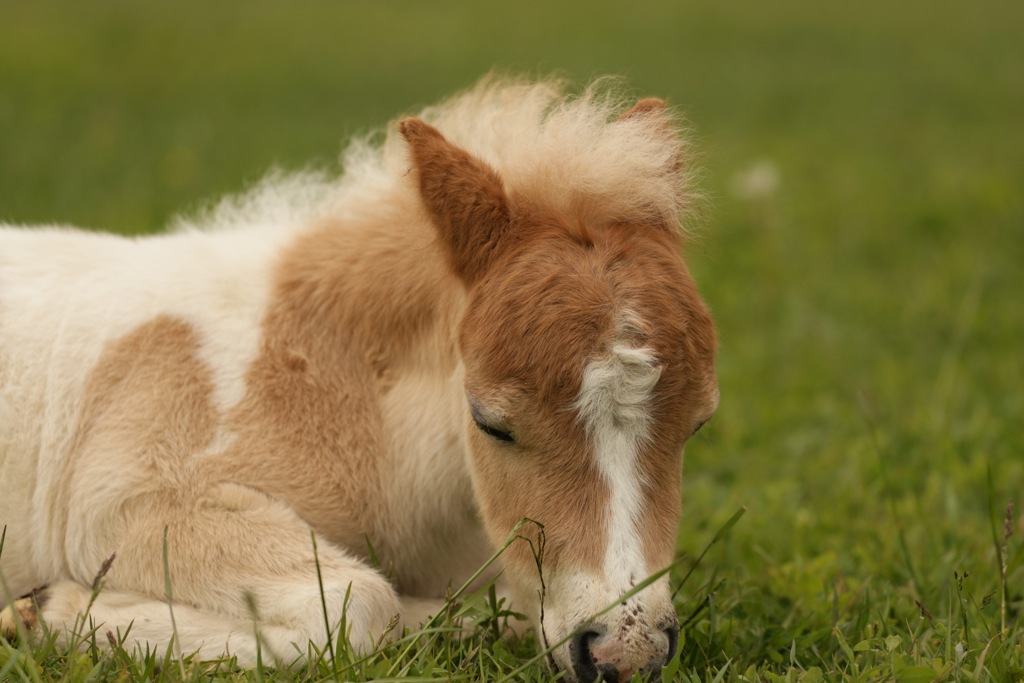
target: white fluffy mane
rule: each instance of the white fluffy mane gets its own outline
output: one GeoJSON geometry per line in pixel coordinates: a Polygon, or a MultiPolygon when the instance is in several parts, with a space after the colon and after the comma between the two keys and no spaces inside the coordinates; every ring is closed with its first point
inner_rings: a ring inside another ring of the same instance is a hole
{"type": "MultiPolygon", "coordinates": [[[[453,142],[495,167],[508,189],[556,210],[580,215],[589,220],[627,220],[644,216],[677,226],[697,202],[689,182],[688,151],[680,129],[671,112],[616,120],[635,103],[616,78],[597,79],[577,95],[569,94],[562,80],[529,81],[493,76],[486,76],[473,87],[417,114],[453,142]]],[[[335,181],[319,173],[273,174],[247,193],[223,201],[198,220],[179,220],[175,227],[206,229],[270,223],[298,225],[323,214],[363,213],[398,193],[416,191],[408,175],[410,163],[407,146],[392,121],[381,144],[379,134],[355,139],[342,155],[343,175],[335,181]]]]}

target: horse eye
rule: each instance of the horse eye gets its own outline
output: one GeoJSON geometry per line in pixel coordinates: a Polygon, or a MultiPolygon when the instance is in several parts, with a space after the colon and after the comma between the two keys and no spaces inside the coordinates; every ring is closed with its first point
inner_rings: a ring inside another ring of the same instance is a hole
{"type": "Polygon", "coordinates": [[[513,435],[509,432],[491,426],[484,417],[480,408],[477,403],[470,398],[469,402],[470,406],[471,417],[478,428],[485,434],[499,441],[506,443],[510,443],[514,441],[513,435]]]}
{"type": "Polygon", "coordinates": [[[474,420],[474,422],[479,429],[485,434],[501,442],[510,443],[514,441],[514,439],[511,433],[495,428],[478,420],[474,420]]]}

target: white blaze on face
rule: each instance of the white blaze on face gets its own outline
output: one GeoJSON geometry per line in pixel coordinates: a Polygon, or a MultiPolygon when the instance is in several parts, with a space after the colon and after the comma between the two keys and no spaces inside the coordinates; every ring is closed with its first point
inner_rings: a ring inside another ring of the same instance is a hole
{"type": "Polygon", "coordinates": [[[661,371],[652,350],[617,344],[612,347],[610,356],[590,363],[585,370],[577,407],[595,454],[597,466],[608,486],[610,492],[607,515],[607,543],[604,562],[605,579],[611,588],[626,592],[634,582],[646,578],[649,573],[641,546],[638,525],[643,503],[641,475],[637,460],[640,447],[649,437],[649,422],[648,403],[661,371]]]}

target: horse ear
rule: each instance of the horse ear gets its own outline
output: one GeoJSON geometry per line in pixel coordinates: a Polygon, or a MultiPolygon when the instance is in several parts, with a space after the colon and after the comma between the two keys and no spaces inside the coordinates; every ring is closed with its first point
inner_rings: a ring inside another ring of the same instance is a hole
{"type": "Polygon", "coordinates": [[[666,102],[662,99],[650,97],[638,100],[634,107],[619,116],[618,121],[625,121],[635,119],[645,119],[653,122],[664,135],[667,142],[675,146],[677,150],[668,169],[672,173],[678,173],[683,167],[682,153],[678,148],[678,140],[672,126],[666,102]]]}
{"type": "Polygon", "coordinates": [[[509,233],[512,212],[499,175],[486,164],[450,142],[435,128],[417,118],[407,118],[399,123],[399,130],[410,145],[413,163],[418,176],[421,197],[439,232],[453,270],[466,284],[473,284],[487,269],[509,233]]]}
{"type": "Polygon", "coordinates": [[[667,108],[665,101],[658,98],[641,98],[633,108],[621,115],[618,120],[621,121],[636,117],[644,117],[654,115],[658,115],[663,116],[667,108]]]}

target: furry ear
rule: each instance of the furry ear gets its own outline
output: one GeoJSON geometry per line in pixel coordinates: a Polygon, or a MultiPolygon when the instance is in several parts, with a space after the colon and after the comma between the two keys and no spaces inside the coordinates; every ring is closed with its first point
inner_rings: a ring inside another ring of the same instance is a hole
{"type": "MultiPolygon", "coordinates": [[[[673,115],[664,100],[657,98],[644,98],[637,101],[633,107],[619,116],[614,125],[635,126],[645,130],[650,140],[663,142],[663,148],[654,161],[658,170],[665,178],[674,182],[681,189],[686,185],[686,174],[684,156],[684,147],[677,131],[673,115]]],[[[633,217],[646,220],[676,236],[679,228],[679,214],[666,214],[662,207],[651,204],[647,215],[633,217]]]]}
{"type": "Polygon", "coordinates": [[[618,120],[621,121],[636,117],[640,117],[654,115],[663,115],[667,108],[665,101],[658,98],[641,98],[633,108],[621,115],[618,120]]]}
{"type": "Polygon", "coordinates": [[[683,167],[682,151],[678,148],[679,142],[671,124],[671,119],[666,102],[659,98],[650,97],[638,100],[634,107],[619,116],[618,121],[643,120],[650,121],[659,131],[663,132],[666,142],[677,149],[668,168],[671,173],[679,173],[683,167]]]}
{"type": "Polygon", "coordinates": [[[467,284],[472,285],[488,268],[510,233],[511,211],[509,202],[498,174],[485,163],[447,141],[437,129],[416,118],[407,118],[399,123],[399,130],[409,144],[418,179],[421,197],[437,228],[453,271],[467,284]]]}

